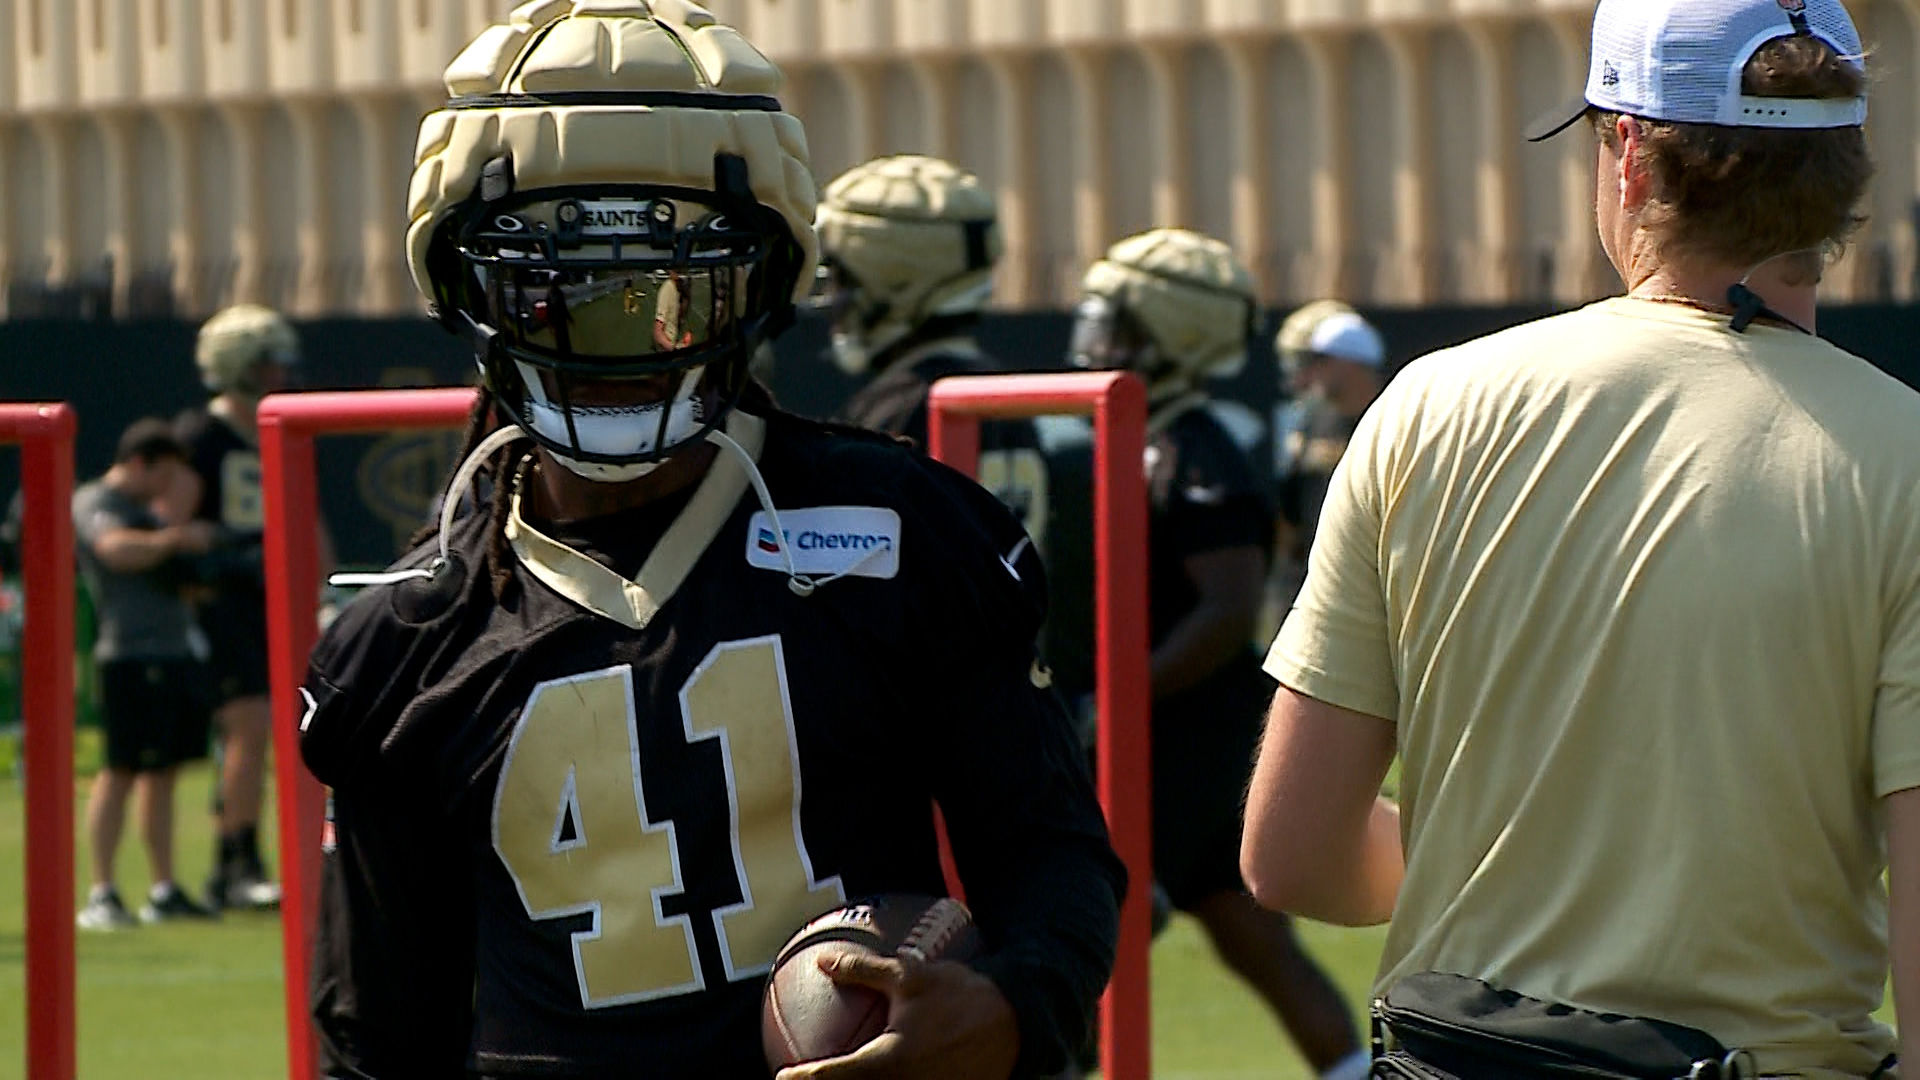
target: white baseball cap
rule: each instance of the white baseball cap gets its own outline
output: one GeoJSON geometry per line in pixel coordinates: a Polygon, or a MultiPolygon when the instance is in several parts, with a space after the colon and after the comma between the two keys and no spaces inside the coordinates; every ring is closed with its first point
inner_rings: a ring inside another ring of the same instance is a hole
{"type": "Polygon", "coordinates": [[[1750,97],[1742,92],[1745,65],[1767,42],[1804,33],[1822,39],[1845,59],[1858,64],[1865,58],[1858,31],[1840,0],[1600,0],[1594,16],[1589,76],[1583,95],[1535,121],[1526,132],[1529,141],[1542,141],[1566,129],[1593,108],[1667,122],[1754,128],[1827,129],[1864,126],[1867,114],[1866,96],[1848,100],[1750,97]]]}
{"type": "Polygon", "coordinates": [[[1386,357],[1383,338],[1375,328],[1362,317],[1353,313],[1336,313],[1325,318],[1314,328],[1307,350],[1310,354],[1350,361],[1374,367],[1384,367],[1386,357]]]}

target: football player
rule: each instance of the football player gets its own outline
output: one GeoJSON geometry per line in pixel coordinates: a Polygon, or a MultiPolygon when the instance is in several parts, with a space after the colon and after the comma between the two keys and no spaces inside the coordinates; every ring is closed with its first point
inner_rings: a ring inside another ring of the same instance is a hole
{"type": "Polygon", "coordinates": [[[1387,358],[1384,340],[1376,328],[1345,303],[1321,299],[1299,308],[1284,322],[1275,342],[1283,382],[1291,399],[1282,409],[1283,419],[1276,425],[1275,472],[1279,513],[1276,546],[1278,556],[1276,613],[1285,614],[1304,579],[1307,558],[1332,476],[1363,414],[1385,387],[1387,358]]]}
{"type": "Polygon", "coordinates": [[[185,411],[175,421],[175,436],[188,449],[190,469],[182,471],[183,484],[165,500],[175,513],[216,527],[220,539],[212,553],[198,564],[204,591],[197,618],[209,650],[208,678],[211,686],[220,768],[215,800],[217,851],[207,886],[207,902],[212,908],[272,909],[280,903],[280,887],[267,875],[258,840],[267,748],[270,737],[262,531],[264,524],[256,413],[261,397],[286,386],[300,358],[299,338],[279,313],[258,305],[239,305],[219,312],[200,327],[194,357],[203,384],[213,396],[206,406],[185,411]]]}
{"type": "Polygon", "coordinates": [[[305,687],[302,756],[332,794],[312,997],[326,1066],[335,1077],[764,1078],[760,995],[776,950],[810,918],[864,894],[945,892],[932,811],[938,802],[987,953],[972,963],[844,962],[828,974],[889,995],[889,1033],[850,1056],[788,1070],[796,1077],[1025,1077],[1058,1070],[1082,1039],[1113,959],[1124,870],[1111,848],[1088,775],[1031,644],[1044,611],[1045,573],[1018,524],[986,491],[888,438],[783,415],[748,372],[758,345],[782,329],[813,282],[815,193],[800,123],[780,109],[778,70],[737,33],[684,0],[541,0],[482,34],[447,70],[451,102],[422,123],[407,245],[415,280],[441,322],[473,344],[485,383],[436,536],[347,606],[316,647],[305,687]],[[460,510],[479,472],[488,492],[460,510]]]}
{"type": "MultiPolygon", "coordinates": [[[[921,156],[897,156],[867,162],[838,177],[824,190],[816,224],[821,254],[817,303],[830,312],[833,360],[847,374],[872,377],[847,403],[842,416],[848,423],[928,444],[930,386],[946,376],[992,373],[1003,369],[976,343],[975,330],[992,294],[992,274],[1003,249],[994,196],[976,177],[943,160],[921,156]]],[[[1033,424],[1024,420],[986,423],[981,432],[979,480],[1020,518],[1037,544],[1044,544],[1049,492],[1047,468],[1033,424]]]]}
{"type": "Polygon", "coordinates": [[[1254,905],[1241,879],[1238,862],[1241,800],[1274,684],[1263,673],[1251,640],[1263,593],[1271,517],[1249,458],[1208,409],[1207,378],[1233,375],[1244,365],[1258,307],[1251,278],[1226,245],[1193,232],[1163,228],[1121,241],[1086,273],[1070,346],[1073,365],[1088,369],[1132,369],[1148,384],[1149,578],[1155,876],[1174,906],[1200,920],[1220,958],[1266,1000],[1314,1068],[1327,1077],[1359,1078],[1368,1070],[1351,1017],[1330,980],[1300,948],[1289,922],[1254,905]]]}

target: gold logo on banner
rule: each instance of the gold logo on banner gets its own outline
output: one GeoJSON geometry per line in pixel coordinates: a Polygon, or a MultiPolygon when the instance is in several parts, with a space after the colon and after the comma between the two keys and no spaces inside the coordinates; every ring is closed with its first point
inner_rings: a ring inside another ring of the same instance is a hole
{"type": "Polygon", "coordinates": [[[409,538],[438,512],[442,489],[456,463],[454,459],[461,446],[461,431],[403,431],[376,439],[360,460],[356,482],[361,503],[375,516],[391,528],[395,555],[405,550],[409,538]]]}

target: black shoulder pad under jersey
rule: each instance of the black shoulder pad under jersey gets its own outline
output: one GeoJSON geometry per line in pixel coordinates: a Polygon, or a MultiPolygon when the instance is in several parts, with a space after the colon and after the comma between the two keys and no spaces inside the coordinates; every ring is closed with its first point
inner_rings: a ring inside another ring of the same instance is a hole
{"type": "MultiPolygon", "coordinates": [[[[308,768],[324,783],[336,784],[356,768],[381,755],[406,700],[423,689],[438,658],[461,640],[457,628],[471,609],[475,591],[491,588],[485,570],[487,515],[479,512],[457,521],[447,560],[429,579],[413,578],[393,584],[368,587],[345,606],[312,651],[303,692],[306,711],[301,724],[301,751],[308,768]]],[[[392,569],[429,568],[439,557],[436,537],[399,560],[392,569]]]]}

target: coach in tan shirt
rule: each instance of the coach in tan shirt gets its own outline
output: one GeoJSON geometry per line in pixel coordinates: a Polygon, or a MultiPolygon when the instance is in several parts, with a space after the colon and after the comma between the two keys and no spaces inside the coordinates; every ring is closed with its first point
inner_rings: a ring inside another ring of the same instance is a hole
{"type": "Polygon", "coordinates": [[[1629,295],[1418,360],[1394,382],[1362,423],[1333,482],[1303,591],[1267,658],[1278,692],[1251,790],[1242,864],[1259,900],[1275,908],[1342,924],[1392,922],[1378,985],[1424,970],[1466,975],[1549,1001],[1691,1025],[1752,1054],[1763,1075],[1866,1077],[1884,1065],[1897,1040],[1875,1019],[1890,965],[1910,1050],[1920,1034],[1920,396],[1813,334],[1817,283],[1828,251],[1849,233],[1869,177],[1860,40],[1838,0],[1602,0],[1596,15],[1593,72],[1576,116],[1597,132],[1598,229],[1629,295]],[[1399,808],[1375,797],[1396,751],[1403,761],[1399,808]]]}

